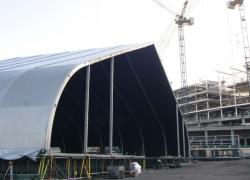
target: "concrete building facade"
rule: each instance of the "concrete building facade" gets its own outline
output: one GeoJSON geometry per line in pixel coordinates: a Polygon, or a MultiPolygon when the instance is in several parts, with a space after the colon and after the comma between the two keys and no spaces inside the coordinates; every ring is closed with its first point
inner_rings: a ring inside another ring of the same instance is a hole
{"type": "Polygon", "coordinates": [[[210,157],[233,156],[248,156],[250,144],[250,101],[248,83],[245,81],[227,84],[225,81],[218,82],[214,81],[204,81],[199,83],[191,85],[186,89],[179,89],[174,92],[182,112],[189,135],[189,140],[190,152],[193,157],[210,157]]]}

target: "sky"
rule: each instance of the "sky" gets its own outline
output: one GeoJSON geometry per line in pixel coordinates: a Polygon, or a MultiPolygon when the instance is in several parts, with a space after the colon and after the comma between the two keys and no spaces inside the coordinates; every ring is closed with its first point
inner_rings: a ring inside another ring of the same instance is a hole
{"type": "MultiPolygon", "coordinates": [[[[174,13],[179,13],[185,0],[161,0],[167,7],[168,11],[162,8],[151,0],[39,0],[0,0],[0,59],[4,59],[18,57],[67,51],[112,46],[126,44],[131,44],[149,42],[166,45],[161,54],[161,58],[168,77],[173,89],[180,87],[180,63],[179,56],[177,27],[174,21],[175,16],[169,12],[169,8],[174,13]]],[[[194,26],[185,26],[185,37],[187,69],[187,79],[189,84],[208,79],[214,80],[218,80],[218,74],[215,70],[220,70],[225,67],[236,66],[242,66],[244,59],[239,13],[238,9],[230,10],[226,8],[226,0],[190,0],[188,6],[186,16],[194,18],[194,26]]],[[[245,0],[245,9],[248,26],[250,29],[250,2],[245,0]]]]}

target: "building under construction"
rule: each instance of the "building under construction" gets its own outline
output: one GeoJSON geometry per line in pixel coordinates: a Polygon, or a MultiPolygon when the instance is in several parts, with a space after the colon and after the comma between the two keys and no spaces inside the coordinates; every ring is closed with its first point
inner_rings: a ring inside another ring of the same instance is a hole
{"type": "Polygon", "coordinates": [[[185,65],[185,52],[180,49],[181,69],[181,89],[175,91],[175,95],[182,112],[184,120],[186,124],[189,136],[189,140],[190,154],[194,157],[230,157],[249,156],[250,154],[248,147],[250,147],[250,70],[249,66],[250,62],[250,51],[247,28],[244,5],[244,0],[232,0],[227,2],[227,9],[239,9],[242,34],[245,65],[243,70],[233,67],[232,66],[229,73],[221,72],[217,72],[230,77],[230,80],[223,78],[218,81],[204,81],[194,85],[187,86],[187,77],[185,65]],[[243,72],[244,78],[239,73],[243,72]],[[230,73],[234,71],[238,73],[230,73]]]}
{"type": "MultiPolygon", "coordinates": [[[[191,85],[186,90],[182,89],[176,90],[175,94],[180,107],[182,109],[183,115],[187,128],[189,136],[190,153],[194,157],[230,157],[249,156],[250,138],[250,102],[249,89],[247,81],[243,79],[232,82],[224,79],[220,81],[205,81],[191,85]]],[[[226,74],[232,76],[239,77],[239,74],[226,74]]]]}
{"type": "Polygon", "coordinates": [[[71,177],[78,178],[94,176],[98,174],[106,174],[110,165],[122,165],[126,167],[131,161],[138,161],[144,168],[152,167],[155,159],[161,159],[164,164],[171,162],[177,157],[188,155],[187,139],[180,112],[173,93],[155,48],[153,45],[142,44],[144,45],[131,45],[53,54],[10,59],[0,61],[0,176],[8,176],[12,179],[20,175],[29,175],[40,179],[53,178],[63,179],[71,177]]]}

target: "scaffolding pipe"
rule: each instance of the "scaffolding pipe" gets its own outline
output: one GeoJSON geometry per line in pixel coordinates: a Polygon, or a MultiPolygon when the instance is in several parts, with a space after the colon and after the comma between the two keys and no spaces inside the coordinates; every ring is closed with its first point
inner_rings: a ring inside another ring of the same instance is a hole
{"type": "Polygon", "coordinates": [[[110,63],[110,114],[109,131],[109,153],[112,157],[113,141],[113,95],[114,79],[114,57],[112,57],[110,63]]]}

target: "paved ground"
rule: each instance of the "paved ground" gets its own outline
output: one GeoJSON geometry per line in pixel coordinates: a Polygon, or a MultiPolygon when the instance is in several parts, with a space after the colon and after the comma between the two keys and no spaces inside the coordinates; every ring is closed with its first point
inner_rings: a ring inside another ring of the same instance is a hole
{"type": "Polygon", "coordinates": [[[152,170],[148,170],[143,174],[137,177],[133,178],[125,178],[125,180],[148,180],[146,179],[155,180],[250,180],[250,160],[235,160],[231,161],[225,161],[205,162],[201,162],[193,164],[190,164],[180,168],[172,169],[152,170]]]}

